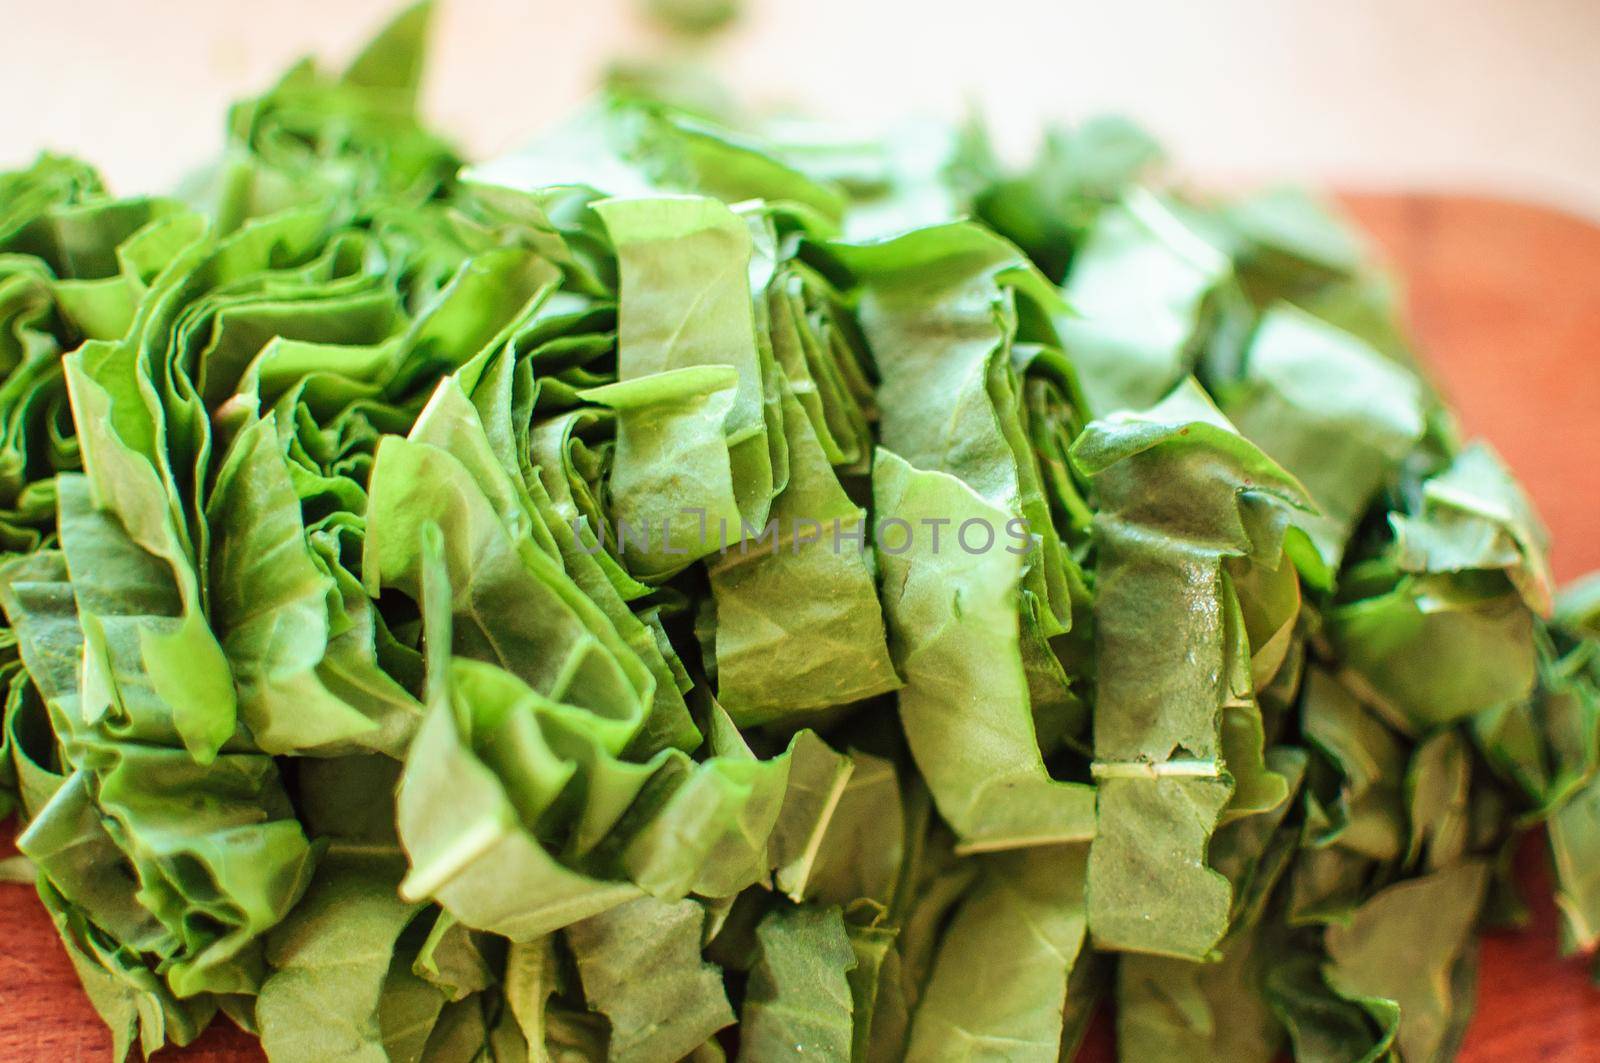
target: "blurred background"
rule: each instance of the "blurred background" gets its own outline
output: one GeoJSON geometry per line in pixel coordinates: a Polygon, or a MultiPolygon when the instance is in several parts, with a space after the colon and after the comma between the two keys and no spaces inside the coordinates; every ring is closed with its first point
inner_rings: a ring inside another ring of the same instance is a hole
{"type": "MultiPolygon", "coordinates": [[[[971,105],[988,117],[1003,148],[1025,152],[1043,121],[1117,110],[1144,121],[1169,145],[1180,166],[1205,182],[1299,177],[1345,188],[1427,188],[1508,196],[1600,217],[1600,3],[1595,0],[1128,0],[1092,3],[1068,0],[743,0],[738,23],[694,48],[749,104],[805,108],[821,117],[872,126],[909,113],[959,115],[971,105]]],[[[0,71],[0,166],[22,163],[43,147],[79,153],[101,166],[117,192],[163,190],[218,150],[225,105],[266,86],[292,59],[309,52],[340,64],[398,4],[393,0],[282,0],[249,4],[212,0],[0,0],[10,45],[0,71]]],[[[642,12],[648,3],[703,3],[727,0],[437,0],[435,53],[425,100],[429,117],[476,159],[510,148],[582,99],[607,61],[677,48],[642,12]]]]}

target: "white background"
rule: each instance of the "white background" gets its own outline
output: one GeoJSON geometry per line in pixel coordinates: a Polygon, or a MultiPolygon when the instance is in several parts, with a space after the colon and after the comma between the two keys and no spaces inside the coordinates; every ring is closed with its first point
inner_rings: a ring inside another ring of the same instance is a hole
{"type": "MultiPolygon", "coordinates": [[[[714,67],[752,103],[803,105],[822,116],[870,124],[913,111],[953,114],[976,102],[1012,149],[1026,145],[1042,121],[1114,108],[1142,119],[1160,134],[1189,171],[1211,182],[1295,176],[1357,188],[1415,188],[1492,193],[1562,205],[1600,218],[1600,0],[1099,0],[747,0],[743,22],[708,50],[714,67]]],[[[19,164],[44,146],[77,152],[100,164],[120,192],[162,189],[217,150],[226,103],[264,87],[293,58],[309,51],[341,63],[394,6],[391,0],[0,0],[5,39],[0,77],[0,164],[19,164]]],[[[582,98],[605,60],[662,46],[627,0],[439,0],[436,43],[426,95],[428,115],[476,158],[510,147],[582,98]]]]}

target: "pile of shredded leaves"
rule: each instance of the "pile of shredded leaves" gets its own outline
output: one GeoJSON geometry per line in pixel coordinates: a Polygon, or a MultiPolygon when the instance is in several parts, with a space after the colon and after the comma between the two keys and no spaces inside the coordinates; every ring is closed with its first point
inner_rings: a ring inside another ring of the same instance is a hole
{"type": "Polygon", "coordinates": [[[5,615],[0,803],[17,817],[21,859],[121,1057],[191,1041],[223,1012],[280,1060],[1053,1060],[1072,1057],[1094,1010],[1110,1007],[1123,1060],[1449,1060],[1474,1002],[1477,928],[1517,921],[1510,860],[1523,831],[1545,823],[1567,945],[1588,950],[1600,934],[1600,587],[1555,599],[1536,515],[1491,449],[1462,441],[1406,345],[1391,285],[1327,208],[1289,191],[1218,204],[1170,184],[1146,135],[1109,119],[1052,134],[1030,168],[1004,167],[973,130],[911,125],[871,142],[669,104],[634,78],[520,153],[470,167],[414,117],[426,9],[407,11],[338,77],[305,63],[230,115],[225,156],[180,197],[113,198],[88,166],[52,155],[0,178],[0,592],[5,615]]]}

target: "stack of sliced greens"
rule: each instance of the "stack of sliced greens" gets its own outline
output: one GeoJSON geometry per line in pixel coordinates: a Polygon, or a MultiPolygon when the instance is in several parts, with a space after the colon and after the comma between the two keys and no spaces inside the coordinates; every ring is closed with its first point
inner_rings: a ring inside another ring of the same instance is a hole
{"type": "Polygon", "coordinates": [[[976,135],[913,127],[868,144],[671,106],[631,82],[518,155],[469,168],[413,117],[427,9],[405,13],[337,78],[306,64],[230,115],[228,153],[185,199],[113,199],[90,168],[55,156],[0,178],[0,596],[4,612],[0,802],[117,1057],[192,1041],[220,1012],[259,1037],[272,1060],[1039,1060],[1071,1057],[1095,1008],[1110,1004],[1124,1060],[1449,1060],[1475,997],[1476,928],[1518,918],[1510,860],[1522,830],[1546,822],[1568,945],[1590,950],[1600,935],[1600,592],[1554,599],[1539,521],[1491,449],[1464,444],[1406,348],[1389,283],[1324,207],[1290,192],[1216,205],[1170,191],[1141,132],[1106,120],[1054,135],[1029,170],[1002,168],[976,135]]]}

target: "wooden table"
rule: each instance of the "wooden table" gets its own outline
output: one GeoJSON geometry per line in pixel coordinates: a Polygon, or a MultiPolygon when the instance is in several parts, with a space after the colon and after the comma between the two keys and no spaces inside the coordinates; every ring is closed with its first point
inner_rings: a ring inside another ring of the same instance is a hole
{"type": "MultiPolygon", "coordinates": [[[[1414,331],[1468,432],[1490,439],[1525,483],[1555,535],[1554,568],[1563,581],[1600,567],[1600,393],[1600,227],[1544,208],[1462,197],[1361,195],[1347,197],[1347,204],[1407,281],[1414,331]]],[[[1484,939],[1477,1014],[1461,1057],[1462,1063],[1573,1063],[1600,1058],[1600,991],[1590,988],[1586,961],[1560,959],[1541,839],[1531,837],[1520,862],[1533,910],[1532,924],[1523,931],[1491,934],[1484,939]]],[[[109,1054],[110,1040],[77,984],[75,975],[30,887],[0,884],[0,1061],[101,1060],[109,1054]]],[[[253,1040],[221,1019],[194,1045],[161,1057],[189,1061],[237,1061],[263,1058],[253,1040]]],[[[1113,1060],[1108,1023],[1099,1022],[1081,1058],[1089,1063],[1113,1060]]],[[[0,855],[12,852],[7,828],[0,855]]]]}

